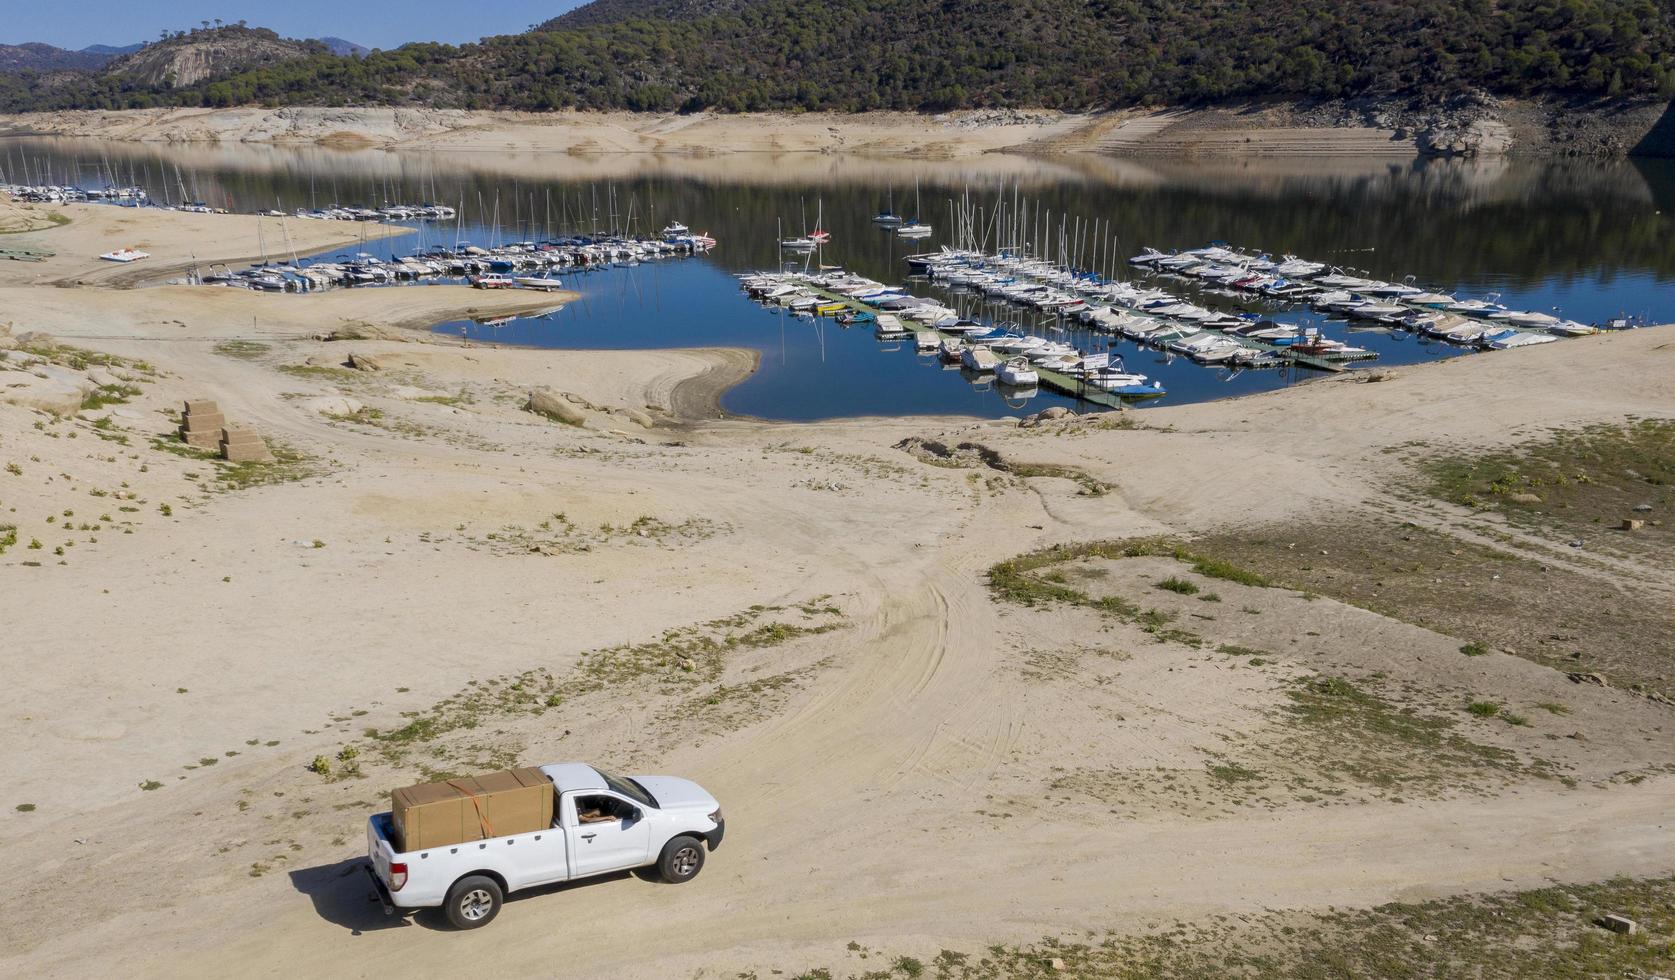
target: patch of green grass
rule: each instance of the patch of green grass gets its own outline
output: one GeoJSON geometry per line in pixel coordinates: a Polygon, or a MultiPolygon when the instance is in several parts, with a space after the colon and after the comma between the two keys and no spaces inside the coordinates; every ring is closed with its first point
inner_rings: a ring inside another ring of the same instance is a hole
{"type": "Polygon", "coordinates": [[[95,410],[111,405],[123,404],[142,393],[138,386],[130,384],[117,384],[98,388],[84,396],[82,410],[95,410]]]}
{"type": "Polygon", "coordinates": [[[302,379],[325,381],[343,381],[357,378],[358,373],[348,368],[312,365],[283,365],[278,368],[280,372],[302,379]]]}
{"type": "Polygon", "coordinates": [[[219,342],[213,349],[215,353],[227,357],[246,360],[257,360],[271,350],[270,345],[254,341],[236,339],[219,342]]]}
{"type": "Polygon", "coordinates": [[[1207,771],[1212,778],[1222,783],[1233,783],[1259,780],[1263,778],[1261,774],[1236,763],[1207,764],[1207,771]]]}
{"type": "Polygon", "coordinates": [[[1199,586],[1192,582],[1175,576],[1172,576],[1156,583],[1156,588],[1167,591],[1189,596],[1198,594],[1201,590],[1199,586]]]}
{"type": "MultiPolygon", "coordinates": [[[[1675,420],[1630,418],[1620,423],[1602,423],[1548,433],[1547,437],[1522,440],[1515,448],[1435,458],[1423,462],[1424,490],[1429,495],[1475,509],[1492,510],[1519,524],[1573,534],[1598,529],[1595,525],[1629,516],[1637,506],[1648,505],[1666,515],[1675,503],[1669,489],[1675,482],[1675,420]]],[[[1675,522],[1665,521],[1662,527],[1653,525],[1641,530],[1634,540],[1661,548],[1671,540],[1675,522]]]]}
{"type": "Polygon", "coordinates": [[[1460,647],[1460,652],[1466,656],[1470,657],[1483,656],[1488,654],[1492,651],[1486,646],[1477,642],[1471,642],[1460,647]]]}
{"type": "Polygon", "coordinates": [[[1333,779],[1344,779],[1381,790],[1410,789],[1442,792],[1461,782],[1459,774],[1490,769],[1509,773],[1525,771],[1515,755],[1505,750],[1473,742],[1455,733],[1453,719],[1422,714],[1410,708],[1398,707],[1382,697],[1342,677],[1324,676],[1304,680],[1290,691],[1286,712],[1301,729],[1325,738],[1311,745],[1295,742],[1281,750],[1294,759],[1307,762],[1333,779]]]}
{"type": "MultiPolygon", "coordinates": [[[[1669,935],[1675,931],[1675,877],[1554,886],[1528,891],[1472,895],[1343,911],[1268,911],[1233,917],[1217,917],[1145,931],[1046,937],[1028,944],[995,944],[974,953],[944,949],[926,968],[938,980],[1050,980],[1059,976],[1111,980],[1204,980],[1211,977],[1290,978],[1308,979],[1449,977],[1562,980],[1647,977],[1674,973],[1669,935]],[[1608,911],[1627,915],[1643,926],[1637,936],[1622,936],[1600,928],[1595,921],[1608,911]]],[[[783,970],[809,980],[832,980],[830,968],[783,970]]],[[[882,971],[860,975],[875,980],[898,974],[882,971]]],[[[893,963],[888,952],[870,951],[870,955],[893,963]]]]}
{"type": "Polygon", "coordinates": [[[32,803],[20,803],[22,804],[17,804],[15,808],[16,812],[25,813],[34,812],[37,808],[36,804],[32,803]]]}
{"type": "Polygon", "coordinates": [[[474,400],[468,392],[463,391],[458,394],[452,395],[425,396],[413,400],[417,402],[442,405],[452,407],[458,407],[473,404],[474,400]]]}
{"type": "MultiPolygon", "coordinates": [[[[764,619],[785,609],[777,606],[758,606],[727,618],[667,631],[655,640],[592,650],[579,655],[575,667],[561,680],[543,668],[478,682],[420,712],[405,713],[405,724],[389,730],[366,729],[363,736],[388,760],[396,760],[421,745],[435,743],[452,733],[475,730],[493,718],[521,714],[540,714],[588,693],[634,684],[652,683],[667,693],[684,693],[719,680],[728,657],[740,649],[765,649],[839,629],[843,624],[835,608],[804,604],[803,614],[818,621],[797,625],[764,619]]],[[[752,683],[762,685],[776,683],[768,679],[752,683]]]]}
{"type": "Polygon", "coordinates": [[[1194,571],[1207,577],[1219,579],[1253,587],[1268,587],[1272,584],[1267,578],[1252,571],[1220,559],[1187,555],[1186,560],[1192,561],[1194,571]]]}
{"type": "Polygon", "coordinates": [[[1485,701],[1472,701],[1466,707],[1467,712],[1477,717],[1488,718],[1496,716],[1501,710],[1501,706],[1495,702],[1485,701]]]}
{"type": "Polygon", "coordinates": [[[163,784],[156,780],[148,779],[138,784],[140,789],[144,791],[153,791],[162,788],[163,784]]]}
{"type": "Polygon", "coordinates": [[[1564,704],[1552,702],[1537,703],[1537,707],[1554,715],[1562,716],[1571,714],[1571,709],[1564,704]]]}

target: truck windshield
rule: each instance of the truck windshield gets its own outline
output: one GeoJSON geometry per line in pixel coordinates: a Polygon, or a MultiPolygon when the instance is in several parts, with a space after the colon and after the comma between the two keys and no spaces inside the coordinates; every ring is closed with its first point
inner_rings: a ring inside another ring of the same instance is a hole
{"type": "Polygon", "coordinates": [[[630,779],[621,778],[601,770],[596,770],[611,790],[653,808],[657,808],[658,804],[653,796],[637,783],[630,779]]]}

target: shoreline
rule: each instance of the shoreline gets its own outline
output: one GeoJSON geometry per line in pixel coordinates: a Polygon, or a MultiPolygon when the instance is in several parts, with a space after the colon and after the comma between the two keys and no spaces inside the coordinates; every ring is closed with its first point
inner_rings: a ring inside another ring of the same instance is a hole
{"type": "Polygon", "coordinates": [[[281,108],[88,110],[0,115],[0,137],[76,137],[139,143],[236,143],[305,146],[345,153],[368,149],[560,153],[584,159],[636,153],[691,159],[756,154],[814,153],[876,158],[948,161],[1001,153],[1035,157],[1084,153],[1126,156],[1250,157],[1341,156],[1675,156],[1669,105],[1652,100],[1574,105],[1552,100],[1493,100],[1466,108],[1445,110],[1393,102],[1306,102],[1275,98],[1208,106],[1067,113],[1053,110],[993,109],[924,114],[902,112],[694,114],[560,111],[549,113],[421,108],[281,108]]]}

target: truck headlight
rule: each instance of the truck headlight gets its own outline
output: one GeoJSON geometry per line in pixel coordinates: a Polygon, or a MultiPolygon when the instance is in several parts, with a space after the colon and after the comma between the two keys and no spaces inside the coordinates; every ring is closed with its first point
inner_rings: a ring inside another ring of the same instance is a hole
{"type": "Polygon", "coordinates": [[[720,824],[723,818],[723,813],[719,807],[708,815],[708,817],[713,823],[720,824]]]}

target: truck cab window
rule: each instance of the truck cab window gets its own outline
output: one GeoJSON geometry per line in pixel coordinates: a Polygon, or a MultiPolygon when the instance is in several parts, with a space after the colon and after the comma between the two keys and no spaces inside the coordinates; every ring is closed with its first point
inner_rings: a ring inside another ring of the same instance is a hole
{"type": "Polygon", "coordinates": [[[589,824],[615,821],[621,817],[621,804],[615,798],[604,796],[586,796],[576,798],[577,821],[582,824],[589,824]]]}

